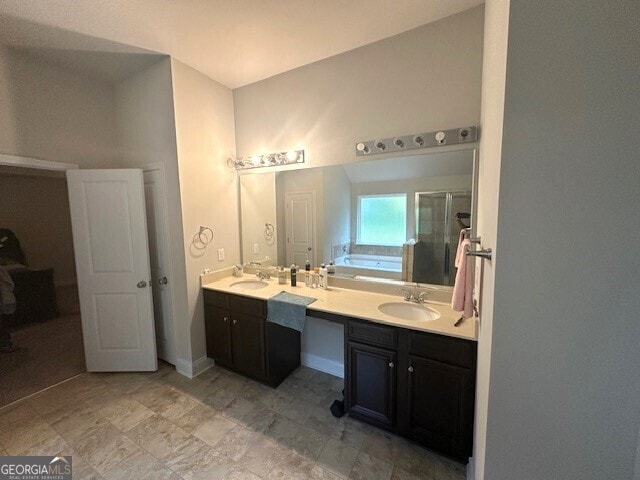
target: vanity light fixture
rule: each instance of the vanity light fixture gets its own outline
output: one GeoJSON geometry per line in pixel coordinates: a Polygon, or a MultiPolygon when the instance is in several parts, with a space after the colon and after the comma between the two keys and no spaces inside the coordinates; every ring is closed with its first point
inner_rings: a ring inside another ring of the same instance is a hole
{"type": "Polygon", "coordinates": [[[292,150],[287,152],[282,152],[269,154],[257,155],[235,159],[231,158],[227,159],[227,163],[231,168],[235,168],[236,170],[285,165],[305,163],[304,150],[292,150]]]}
{"type": "Polygon", "coordinates": [[[478,138],[478,130],[477,126],[469,126],[460,128],[444,130],[439,130],[427,133],[419,133],[394,137],[358,142],[356,145],[356,156],[361,156],[371,154],[390,153],[411,150],[477,142],[478,138]]]}

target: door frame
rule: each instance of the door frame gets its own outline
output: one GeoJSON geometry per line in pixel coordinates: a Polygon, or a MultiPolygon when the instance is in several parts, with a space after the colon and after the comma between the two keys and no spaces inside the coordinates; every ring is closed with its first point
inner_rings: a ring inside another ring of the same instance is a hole
{"type": "Polygon", "coordinates": [[[173,287],[174,283],[178,277],[175,273],[174,269],[173,258],[171,254],[171,236],[169,230],[169,221],[167,191],[166,172],[165,167],[163,163],[158,162],[154,163],[142,165],[143,177],[145,172],[158,171],[161,173],[161,179],[164,190],[164,198],[160,200],[163,202],[164,219],[166,228],[164,234],[168,247],[167,251],[169,271],[171,280],[168,284],[170,290],[169,294],[171,301],[171,320],[173,332],[173,336],[172,341],[175,354],[175,362],[174,366],[177,367],[178,359],[178,343],[177,338],[178,326],[176,320],[176,306],[175,290],[173,287]]]}
{"type": "Polygon", "coordinates": [[[312,204],[313,208],[312,217],[312,255],[310,260],[313,265],[318,265],[317,260],[318,257],[317,250],[317,197],[316,190],[302,190],[298,191],[288,191],[284,193],[285,199],[285,257],[287,264],[289,264],[289,260],[293,258],[293,253],[290,246],[292,244],[288,241],[291,236],[292,229],[289,205],[289,197],[293,195],[310,194],[312,198],[312,204]]]}
{"type": "Polygon", "coordinates": [[[66,171],[80,169],[78,164],[45,160],[37,158],[14,155],[0,154],[0,166],[31,169],[36,170],[43,170],[53,172],[59,172],[64,177],[66,171]]]}

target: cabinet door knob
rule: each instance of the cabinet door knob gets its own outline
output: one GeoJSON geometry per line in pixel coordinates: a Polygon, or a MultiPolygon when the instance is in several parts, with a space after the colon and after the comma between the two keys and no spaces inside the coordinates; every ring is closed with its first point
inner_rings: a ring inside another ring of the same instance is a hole
{"type": "Polygon", "coordinates": [[[147,282],[145,281],[141,281],[139,282],[138,282],[136,286],[138,287],[136,288],[145,288],[147,286],[147,282]]]}
{"type": "Polygon", "coordinates": [[[388,366],[391,368],[394,368],[394,364],[393,362],[389,362],[388,366]]]}
{"type": "Polygon", "coordinates": [[[237,320],[235,318],[233,321],[233,324],[237,324],[237,320]]]}
{"type": "Polygon", "coordinates": [[[413,373],[414,369],[412,366],[409,366],[408,369],[409,373],[413,373]]]}
{"type": "Polygon", "coordinates": [[[228,321],[228,317],[224,317],[223,320],[225,323],[228,321]]]}

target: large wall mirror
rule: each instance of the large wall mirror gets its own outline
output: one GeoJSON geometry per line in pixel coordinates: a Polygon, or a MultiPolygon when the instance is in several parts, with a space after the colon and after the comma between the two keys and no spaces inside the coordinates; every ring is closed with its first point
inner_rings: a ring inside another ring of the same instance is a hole
{"type": "Polygon", "coordinates": [[[474,226],[476,150],[463,150],[378,159],[339,165],[272,172],[241,172],[240,183],[242,255],[244,263],[259,263],[264,265],[303,266],[308,259],[313,266],[335,262],[337,275],[364,279],[381,278],[438,285],[452,286],[455,278],[454,259],[460,230],[474,226]]]}

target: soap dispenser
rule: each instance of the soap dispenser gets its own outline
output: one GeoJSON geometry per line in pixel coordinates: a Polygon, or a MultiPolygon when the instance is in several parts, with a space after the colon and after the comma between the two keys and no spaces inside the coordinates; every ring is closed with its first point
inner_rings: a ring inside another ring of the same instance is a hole
{"type": "Polygon", "coordinates": [[[326,289],[327,289],[328,285],[328,271],[324,263],[322,263],[318,271],[319,276],[318,283],[319,288],[326,289]]]}
{"type": "Polygon", "coordinates": [[[281,286],[282,285],[286,284],[286,273],[285,269],[281,266],[280,265],[277,272],[278,282],[281,286]]]}

